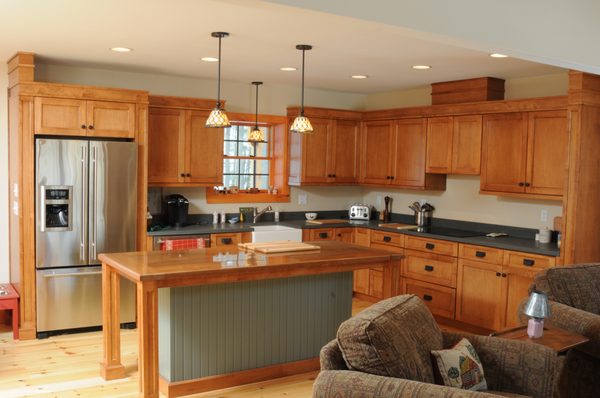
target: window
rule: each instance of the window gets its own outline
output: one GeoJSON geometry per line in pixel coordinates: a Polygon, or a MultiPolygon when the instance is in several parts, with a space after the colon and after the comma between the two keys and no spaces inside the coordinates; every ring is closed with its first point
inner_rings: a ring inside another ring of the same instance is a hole
{"type": "Polygon", "coordinates": [[[288,153],[288,135],[287,120],[286,116],[264,115],[259,115],[259,126],[265,133],[265,142],[256,144],[256,150],[253,144],[247,142],[247,138],[254,125],[255,114],[228,113],[232,127],[224,129],[223,156],[223,186],[207,188],[206,195],[207,203],[259,203],[290,202],[290,188],[288,184],[289,168],[288,153]],[[277,194],[267,193],[270,187],[277,189],[277,194]],[[231,187],[238,187],[239,193],[231,193],[231,187]]]}
{"type": "Polygon", "coordinates": [[[270,186],[270,165],[271,161],[270,140],[270,127],[261,127],[265,134],[265,142],[254,145],[247,141],[248,136],[253,127],[248,125],[232,125],[231,127],[224,130],[224,149],[223,172],[223,185],[228,188],[237,187],[243,191],[253,188],[266,191],[270,186]]]}

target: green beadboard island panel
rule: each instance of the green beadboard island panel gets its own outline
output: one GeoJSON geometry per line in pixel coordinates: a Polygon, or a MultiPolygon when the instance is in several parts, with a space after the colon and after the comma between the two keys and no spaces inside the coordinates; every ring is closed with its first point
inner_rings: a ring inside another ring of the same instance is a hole
{"type": "Polygon", "coordinates": [[[340,323],[351,317],[352,297],[352,272],[346,272],[223,284],[159,289],[159,374],[169,382],[174,382],[251,369],[317,357],[322,346],[334,338],[340,323]]]}

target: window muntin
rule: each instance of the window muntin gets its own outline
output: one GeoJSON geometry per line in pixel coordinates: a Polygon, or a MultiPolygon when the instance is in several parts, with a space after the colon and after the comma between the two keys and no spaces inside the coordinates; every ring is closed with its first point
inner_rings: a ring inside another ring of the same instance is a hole
{"type": "Polygon", "coordinates": [[[265,142],[257,143],[255,148],[252,143],[247,141],[248,136],[254,125],[244,124],[232,124],[232,126],[224,130],[224,136],[223,185],[228,188],[236,185],[240,191],[245,191],[251,188],[257,188],[261,190],[268,190],[270,182],[270,171],[271,161],[270,140],[271,132],[269,127],[260,126],[265,133],[265,142]]]}

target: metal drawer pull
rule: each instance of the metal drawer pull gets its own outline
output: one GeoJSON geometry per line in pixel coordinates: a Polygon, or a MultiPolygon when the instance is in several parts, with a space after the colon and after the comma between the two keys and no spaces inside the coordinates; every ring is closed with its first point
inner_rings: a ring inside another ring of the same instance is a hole
{"type": "Polygon", "coordinates": [[[486,256],[486,253],[482,251],[476,251],[475,256],[476,254],[476,257],[482,258],[486,256]]]}
{"type": "Polygon", "coordinates": [[[53,274],[43,274],[44,279],[45,278],[50,278],[69,277],[90,276],[97,275],[101,275],[103,271],[99,271],[95,272],[87,272],[73,273],[53,274]]]}
{"type": "Polygon", "coordinates": [[[221,241],[222,244],[228,245],[232,243],[232,238],[222,238],[221,241]]]}
{"type": "Polygon", "coordinates": [[[535,263],[535,261],[531,259],[523,259],[523,265],[528,266],[533,266],[535,263]]]}
{"type": "Polygon", "coordinates": [[[319,238],[323,238],[324,239],[328,237],[328,233],[326,232],[323,232],[319,233],[319,238]]]}
{"type": "Polygon", "coordinates": [[[434,271],[434,267],[430,265],[425,265],[424,270],[430,272],[434,271]]]}
{"type": "Polygon", "coordinates": [[[426,249],[433,250],[435,248],[435,244],[430,243],[426,243],[425,247],[426,249]]]}
{"type": "Polygon", "coordinates": [[[496,272],[496,276],[499,277],[501,276],[501,273],[500,272],[496,272]]]}
{"type": "Polygon", "coordinates": [[[424,293],[423,298],[426,301],[432,301],[433,297],[431,295],[425,294],[424,293]]]}
{"type": "Polygon", "coordinates": [[[392,240],[390,236],[384,236],[383,239],[384,240],[382,241],[389,242],[392,240]]]}

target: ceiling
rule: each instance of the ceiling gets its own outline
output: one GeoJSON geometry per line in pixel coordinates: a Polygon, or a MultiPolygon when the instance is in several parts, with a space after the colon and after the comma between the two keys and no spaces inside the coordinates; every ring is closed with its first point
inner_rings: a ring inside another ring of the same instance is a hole
{"type": "Polygon", "coordinates": [[[231,36],[223,40],[222,75],[223,80],[246,82],[261,80],[268,84],[298,85],[301,71],[283,72],[278,69],[283,66],[301,67],[301,52],[295,49],[295,44],[312,44],[314,49],[306,53],[306,83],[308,87],[363,94],[407,89],[437,82],[484,76],[492,76],[506,79],[565,72],[561,68],[513,58],[499,59],[490,58],[487,54],[497,50],[478,51],[447,44],[402,27],[254,0],[106,0],[93,2],[62,0],[0,0],[3,20],[0,24],[0,58],[7,59],[19,50],[37,53],[40,62],[207,78],[216,78],[217,63],[201,62],[200,57],[217,56],[218,41],[210,36],[211,31],[227,31],[231,36]],[[115,53],[108,49],[116,46],[132,47],[132,53],[115,53]],[[411,69],[414,64],[432,65],[432,69],[421,71],[411,69]],[[350,79],[353,74],[369,75],[367,80],[350,79]]]}

